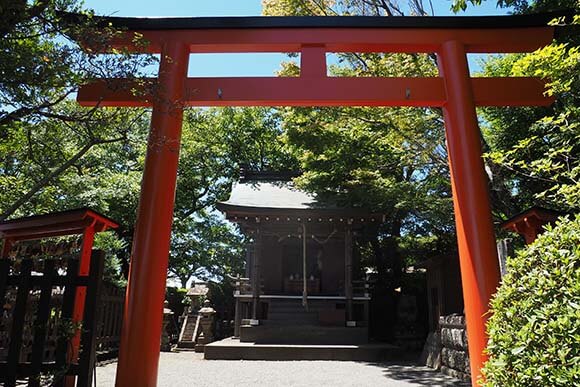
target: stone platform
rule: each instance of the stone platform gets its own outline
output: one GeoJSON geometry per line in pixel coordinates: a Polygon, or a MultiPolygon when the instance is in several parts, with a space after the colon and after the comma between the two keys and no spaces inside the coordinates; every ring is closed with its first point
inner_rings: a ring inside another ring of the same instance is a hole
{"type": "Polygon", "coordinates": [[[365,327],[350,327],[307,325],[298,325],[294,326],[286,324],[274,324],[277,322],[268,320],[260,322],[264,325],[254,326],[241,326],[240,331],[240,341],[258,344],[285,344],[308,345],[360,345],[368,343],[368,329],[365,327]]]}
{"type": "Polygon", "coordinates": [[[374,343],[355,345],[304,345],[282,344],[259,344],[251,342],[241,342],[237,339],[228,338],[205,346],[205,359],[210,360],[324,360],[347,361],[369,361],[373,362],[389,360],[400,360],[405,357],[404,352],[398,347],[389,344],[379,343],[374,343]]]}

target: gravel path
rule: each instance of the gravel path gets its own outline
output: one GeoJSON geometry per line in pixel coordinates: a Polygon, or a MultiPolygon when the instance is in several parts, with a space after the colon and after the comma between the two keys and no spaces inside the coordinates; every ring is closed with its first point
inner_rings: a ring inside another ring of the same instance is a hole
{"type": "MultiPolygon", "coordinates": [[[[416,386],[455,386],[468,387],[469,384],[460,382],[427,368],[405,363],[376,363],[329,361],[245,361],[203,360],[203,355],[189,352],[161,353],[159,373],[159,387],[193,386],[198,387],[244,387],[329,386],[333,387],[362,386],[407,387],[416,386]]],[[[97,368],[97,387],[114,387],[116,362],[97,368]]]]}

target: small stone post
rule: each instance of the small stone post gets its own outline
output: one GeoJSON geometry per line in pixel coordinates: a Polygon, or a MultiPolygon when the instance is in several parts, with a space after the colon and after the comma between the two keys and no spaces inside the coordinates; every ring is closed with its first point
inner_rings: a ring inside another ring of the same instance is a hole
{"type": "Polygon", "coordinates": [[[204,307],[199,310],[201,332],[197,340],[195,347],[195,352],[204,352],[205,345],[210,343],[213,341],[214,331],[213,333],[214,324],[214,320],[216,312],[212,307],[209,300],[205,300],[204,307]]]}

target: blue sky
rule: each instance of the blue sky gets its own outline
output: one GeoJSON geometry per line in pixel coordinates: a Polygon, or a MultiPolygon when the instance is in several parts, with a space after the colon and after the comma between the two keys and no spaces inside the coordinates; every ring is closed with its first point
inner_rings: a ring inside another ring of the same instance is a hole
{"type": "MultiPolygon", "coordinates": [[[[261,12],[261,0],[119,0],[85,0],[85,7],[94,9],[97,14],[110,16],[159,17],[175,16],[180,17],[225,16],[259,16],[261,12]]],[[[280,66],[280,62],[288,59],[287,55],[272,53],[262,53],[260,54],[199,54],[193,55],[190,61],[189,76],[211,77],[220,76],[272,76],[280,66]]],[[[506,10],[495,8],[496,0],[483,0],[483,4],[478,7],[470,7],[466,15],[498,15],[505,14],[506,10]]],[[[450,9],[451,0],[432,0],[436,16],[453,15],[450,9]]],[[[473,60],[470,60],[472,70],[476,70],[476,66],[473,60]]]]}
{"type": "MultiPolygon", "coordinates": [[[[257,16],[261,14],[261,0],[154,0],[85,0],[86,6],[95,10],[98,14],[122,16],[181,16],[185,17],[206,16],[257,16]]],[[[496,9],[496,0],[483,0],[483,5],[469,8],[467,15],[497,15],[504,14],[506,10],[496,9]]],[[[450,15],[450,0],[433,0],[433,5],[437,16],[450,15]]]]}

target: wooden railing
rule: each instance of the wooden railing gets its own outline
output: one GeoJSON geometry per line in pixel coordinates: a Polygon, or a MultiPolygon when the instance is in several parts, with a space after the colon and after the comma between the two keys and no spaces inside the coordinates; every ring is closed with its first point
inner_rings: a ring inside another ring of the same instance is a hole
{"type": "MultiPolygon", "coordinates": [[[[234,290],[236,295],[248,295],[252,294],[252,289],[251,282],[249,278],[237,277],[232,277],[230,278],[234,285],[234,290]]],[[[352,282],[353,292],[353,296],[358,297],[370,297],[371,282],[365,280],[356,280],[352,282]]],[[[344,281],[339,282],[339,294],[344,295],[344,281]]],[[[308,294],[316,295],[317,292],[313,291],[308,294]]],[[[261,286],[263,291],[263,280],[261,286]]],[[[300,285],[300,293],[302,288],[300,285]]]]}
{"type": "Polygon", "coordinates": [[[99,320],[97,325],[96,340],[96,346],[95,350],[98,358],[108,358],[116,356],[119,348],[125,298],[125,289],[109,283],[104,283],[99,304],[99,320]]]}
{"type": "Polygon", "coordinates": [[[92,255],[89,275],[85,276],[78,275],[78,266],[79,262],[77,257],[60,257],[56,259],[0,259],[0,303],[2,310],[0,325],[0,381],[6,387],[15,386],[17,382],[27,381],[28,386],[39,386],[46,383],[56,387],[64,385],[66,375],[78,376],[77,387],[87,387],[91,385],[95,360],[95,346],[98,315],[97,305],[101,290],[104,261],[104,253],[95,250],[92,255]],[[74,325],[72,319],[76,290],[80,287],[86,287],[86,293],[83,322],[79,327],[74,325]],[[80,330],[81,351],[78,359],[71,360],[71,338],[80,330]]]}

